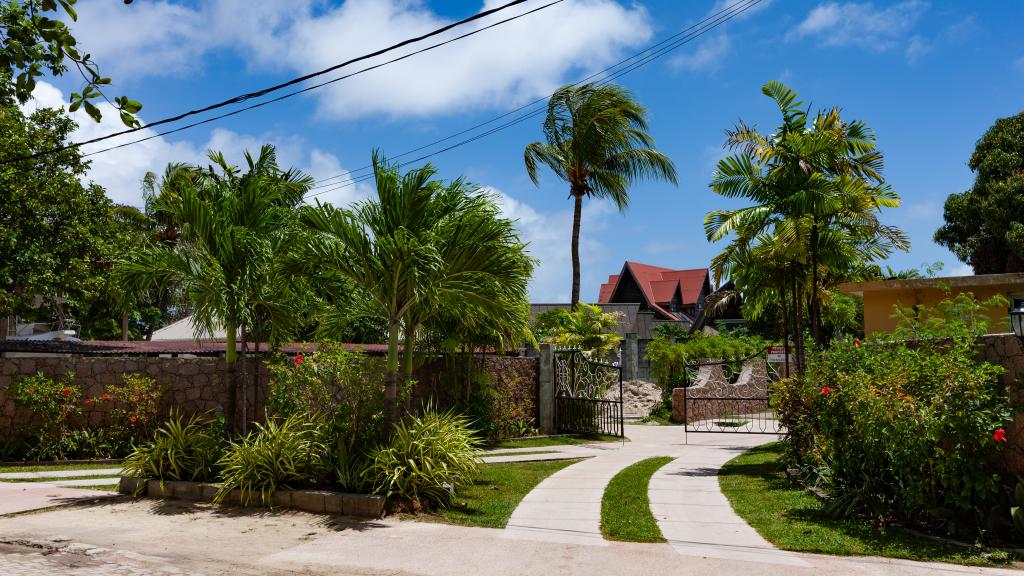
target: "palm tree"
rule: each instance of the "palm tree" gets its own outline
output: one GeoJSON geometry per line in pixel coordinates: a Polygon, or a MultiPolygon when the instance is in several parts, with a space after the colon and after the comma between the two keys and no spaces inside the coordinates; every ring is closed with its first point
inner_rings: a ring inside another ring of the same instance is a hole
{"type": "Polygon", "coordinates": [[[569,195],[574,201],[573,225],[571,245],[573,281],[570,306],[574,309],[579,301],[580,283],[579,236],[583,198],[609,198],[621,212],[629,206],[629,188],[635,181],[643,179],[661,179],[676,184],[676,170],[672,161],[665,155],[655,150],[653,138],[649,135],[645,109],[621,86],[589,84],[563,86],[550,97],[543,129],[546,141],[530,143],[526,148],[524,156],[527,172],[535,185],[539,185],[538,165],[546,165],[560,178],[569,183],[569,195]]]}
{"type": "Polygon", "coordinates": [[[742,122],[727,134],[727,146],[739,152],[720,161],[710,187],[727,198],[748,198],[754,205],[736,210],[715,210],[707,215],[704,227],[710,242],[734,236],[725,253],[750,246],[761,234],[782,234],[792,248],[792,256],[783,260],[793,264],[792,290],[795,340],[801,347],[804,304],[800,296],[806,296],[811,328],[816,344],[823,345],[820,308],[823,294],[833,286],[821,282],[828,276],[830,284],[843,276],[839,272],[888,256],[892,251],[910,247],[906,235],[896,227],[882,225],[877,216],[882,208],[899,206],[899,198],[882,178],[883,160],[872,131],[862,121],[844,121],[835,107],[811,117],[793,91],[778,82],[768,82],[761,91],[774,100],[784,120],[772,135],[762,135],[742,122]],[[806,286],[794,283],[798,278],[806,278],[806,286]]]}
{"type": "Polygon", "coordinates": [[[461,180],[446,183],[433,179],[437,171],[429,164],[402,174],[398,166],[386,162],[375,151],[373,161],[377,197],[344,210],[325,203],[303,208],[300,219],[308,230],[300,262],[290,263],[289,268],[311,274],[333,273],[350,279],[366,296],[367,314],[387,318],[388,343],[385,421],[390,425],[397,421],[399,374],[411,375],[417,332],[432,319],[459,317],[459,325],[521,336],[528,328],[527,288],[533,265],[517,235],[512,221],[500,217],[493,198],[461,180]],[[400,366],[400,339],[404,344],[400,366]]]}
{"type": "MultiPolygon", "coordinates": [[[[226,359],[234,388],[238,387],[235,371],[240,333],[244,344],[246,334],[256,319],[257,310],[271,310],[280,316],[289,310],[288,281],[270,278],[274,262],[282,257],[283,244],[280,240],[293,220],[294,211],[313,182],[313,178],[293,170],[283,171],[278,167],[274,146],[264,145],[256,158],[245,152],[246,173],[228,163],[220,152],[209,152],[212,165],[204,168],[188,167],[188,177],[183,177],[181,165],[173,168],[174,193],[162,193],[152,201],[154,210],[166,216],[178,229],[174,242],[158,242],[121,263],[118,269],[119,280],[136,291],[180,283],[191,306],[198,337],[223,328],[226,335],[226,359]]],[[[231,417],[235,418],[234,394],[232,394],[231,417]]],[[[242,427],[246,424],[243,399],[242,427]]],[[[279,320],[279,327],[288,324],[279,320]]]]}

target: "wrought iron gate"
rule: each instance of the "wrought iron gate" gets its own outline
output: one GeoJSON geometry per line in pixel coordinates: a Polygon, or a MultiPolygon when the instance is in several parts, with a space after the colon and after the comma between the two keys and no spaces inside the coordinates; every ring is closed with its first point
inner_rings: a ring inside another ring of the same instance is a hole
{"type": "Polygon", "coordinates": [[[554,353],[554,417],[556,430],[565,433],[602,434],[624,437],[621,367],[589,360],[580,350],[559,350],[554,353]]]}
{"type": "Polygon", "coordinates": [[[682,376],[682,415],[686,433],[704,433],[715,432],[761,434],[780,434],[782,430],[770,405],[771,383],[778,379],[778,373],[766,358],[764,350],[746,358],[733,360],[707,360],[685,365],[682,376]]]}

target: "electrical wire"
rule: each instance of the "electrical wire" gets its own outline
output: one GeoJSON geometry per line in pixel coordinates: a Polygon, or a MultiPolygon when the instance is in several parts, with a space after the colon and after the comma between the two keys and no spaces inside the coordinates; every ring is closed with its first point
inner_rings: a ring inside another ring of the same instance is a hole
{"type": "MultiPolygon", "coordinates": [[[[607,73],[616,68],[623,67],[599,81],[597,85],[605,85],[662,57],[759,4],[762,0],[739,0],[678,33],[671,36],[634,55],[593,74],[574,84],[580,84],[607,73]],[[637,60],[625,66],[623,64],[633,60],[637,60]]],[[[367,165],[348,173],[344,173],[318,180],[311,190],[328,188],[305,196],[306,200],[355,185],[373,178],[372,173],[354,177],[355,173],[371,169],[373,165],[367,165]],[[349,180],[342,182],[322,183],[347,176],[349,180]]],[[[545,113],[545,107],[541,107],[486,131],[406,162],[412,164],[465,145],[545,113]]],[[[406,156],[452,139],[547,101],[549,96],[531,102],[511,111],[446,137],[388,158],[394,159],[406,156]]]]}
{"type": "MultiPolygon", "coordinates": [[[[378,56],[443,33],[455,28],[524,3],[530,0],[513,0],[503,5],[484,11],[416,37],[407,39],[393,45],[340,63],[319,71],[312,73],[257,91],[238,96],[207,106],[126,130],[37,152],[33,154],[0,161],[0,165],[39,157],[103,141],[160,125],[178,121],[185,118],[256,98],[334,71],[346,66],[378,56]]],[[[157,137],[178,132],[285,99],[410,57],[436,48],[539,11],[564,1],[554,0],[547,4],[518,15],[388,61],[301,90],[297,90],[276,98],[172,130],[165,131],[151,136],[85,154],[82,156],[89,156],[135,144],[157,137]]]]}

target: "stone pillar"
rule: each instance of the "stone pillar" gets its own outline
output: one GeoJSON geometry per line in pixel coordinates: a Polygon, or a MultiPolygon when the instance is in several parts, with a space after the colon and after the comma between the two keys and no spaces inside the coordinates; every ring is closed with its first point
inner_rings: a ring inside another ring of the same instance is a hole
{"type": "Polygon", "coordinates": [[[672,411],[671,422],[679,424],[683,423],[688,418],[684,415],[686,396],[686,388],[673,388],[671,396],[672,400],[672,411]]]}
{"type": "Polygon", "coordinates": [[[638,342],[636,333],[626,333],[622,348],[622,355],[621,362],[623,381],[635,380],[638,376],[638,342]]]}
{"type": "Polygon", "coordinates": [[[554,418],[554,350],[552,344],[541,344],[539,363],[539,376],[538,423],[540,431],[544,434],[551,434],[555,433],[554,418]]]}

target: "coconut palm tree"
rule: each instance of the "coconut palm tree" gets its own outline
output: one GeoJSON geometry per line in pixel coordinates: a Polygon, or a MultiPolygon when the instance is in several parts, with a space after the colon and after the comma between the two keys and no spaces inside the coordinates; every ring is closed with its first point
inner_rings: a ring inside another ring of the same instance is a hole
{"type": "MultiPolygon", "coordinates": [[[[270,278],[275,260],[280,259],[284,248],[281,238],[294,220],[294,211],[313,182],[313,178],[293,170],[283,171],[278,166],[274,146],[264,145],[256,158],[245,152],[246,172],[229,164],[221,153],[210,151],[211,166],[188,168],[189,176],[183,178],[180,165],[173,170],[173,193],[162,193],[153,200],[153,208],[174,223],[178,231],[174,242],[156,243],[120,263],[117,273],[121,282],[137,291],[180,283],[191,306],[198,337],[211,334],[223,327],[226,335],[226,359],[234,388],[238,386],[235,370],[240,334],[245,335],[254,322],[257,309],[278,314],[277,326],[287,326],[281,315],[289,313],[288,281],[270,278]]],[[[236,410],[233,404],[229,409],[234,419],[236,410]]],[[[243,413],[241,420],[244,427],[246,419],[243,413]]]]}
{"type": "MultiPolygon", "coordinates": [[[[895,250],[909,248],[909,240],[899,228],[883,225],[877,217],[882,208],[899,206],[899,197],[885,182],[882,174],[883,160],[873,133],[862,121],[844,121],[835,107],[811,117],[794,92],[779,82],[766,83],[761,91],[778,105],[784,121],[771,135],[763,135],[742,122],[727,134],[727,145],[737,153],[720,161],[710,186],[715,192],[729,198],[747,198],[754,205],[736,210],[715,210],[705,217],[705,230],[709,241],[719,241],[731,235],[734,239],[723,254],[751,244],[762,234],[784,232],[795,256],[784,260],[793,262],[801,273],[806,271],[807,286],[794,286],[793,295],[806,295],[811,328],[816,344],[823,345],[820,308],[822,297],[832,286],[821,284],[824,277],[834,282],[843,276],[834,272],[857,267],[851,258],[869,262],[883,258],[895,250]],[[825,265],[830,267],[831,274],[824,274],[825,265]]],[[[803,323],[794,324],[798,347],[803,323]]],[[[796,301],[792,312],[798,316],[805,308],[796,301]]]]}
{"type": "Polygon", "coordinates": [[[625,211],[629,204],[629,187],[637,180],[658,179],[676,183],[676,170],[672,161],[665,155],[655,150],[653,138],[647,133],[648,127],[645,109],[622,86],[589,84],[563,86],[551,96],[543,126],[545,141],[531,143],[526,147],[524,156],[527,172],[534,184],[539,185],[538,167],[545,164],[560,178],[569,183],[569,195],[574,201],[573,223],[571,244],[572,278],[571,305],[574,310],[579,301],[580,283],[579,235],[583,198],[606,198],[611,200],[620,211],[625,211]]]}
{"type": "Polygon", "coordinates": [[[309,274],[334,273],[349,279],[366,295],[367,314],[386,318],[388,342],[385,420],[390,425],[398,419],[398,391],[401,374],[411,375],[417,332],[433,318],[459,318],[460,325],[498,333],[521,336],[528,330],[527,288],[533,265],[510,220],[501,217],[492,197],[461,180],[447,183],[433,179],[437,171],[430,165],[404,172],[374,152],[373,161],[377,197],[344,210],[325,203],[301,209],[301,222],[307,227],[301,261],[290,263],[289,268],[309,274]]]}

